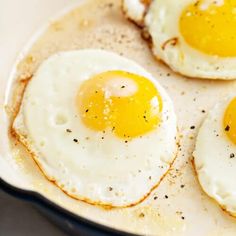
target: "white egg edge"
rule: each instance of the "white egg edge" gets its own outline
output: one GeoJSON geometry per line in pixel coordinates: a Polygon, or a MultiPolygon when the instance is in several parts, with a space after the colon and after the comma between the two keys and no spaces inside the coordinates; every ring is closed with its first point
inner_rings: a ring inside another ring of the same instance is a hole
{"type": "Polygon", "coordinates": [[[142,24],[143,21],[146,8],[146,6],[140,1],[142,0],[123,0],[122,7],[125,14],[128,18],[132,20],[138,24],[142,24]]]}
{"type": "MultiPolygon", "coordinates": [[[[225,110],[230,101],[236,96],[234,95],[229,95],[220,102],[215,105],[208,113],[206,117],[202,123],[199,129],[198,134],[196,139],[195,148],[193,152],[193,162],[195,170],[197,174],[198,180],[204,192],[213,199],[220,205],[222,209],[227,211],[231,215],[236,217],[236,192],[228,191],[227,184],[222,184],[221,180],[217,177],[219,173],[216,173],[213,177],[207,170],[207,164],[203,163],[210,158],[209,151],[212,147],[215,151],[220,152],[220,144],[219,146],[214,143],[209,144],[212,145],[207,147],[204,145],[208,142],[209,135],[219,135],[219,138],[222,142],[223,147],[231,150],[236,152],[236,147],[230,141],[226,135],[223,128],[223,122],[222,118],[225,110]],[[205,135],[207,131],[208,136],[205,135]],[[220,119],[217,118],[220,117],[220,119]]],[[[221,170],[224,171],[224,169],[221,170]]]]}

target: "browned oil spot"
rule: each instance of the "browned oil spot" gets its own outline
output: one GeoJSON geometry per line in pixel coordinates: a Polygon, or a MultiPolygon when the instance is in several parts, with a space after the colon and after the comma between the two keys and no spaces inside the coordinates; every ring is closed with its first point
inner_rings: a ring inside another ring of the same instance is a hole
{"type": "Polygon", "coordinates": [[[146,27],[144,27],[141,32],[141,34],[142,38],[148,41],[151,41],[152,40],[148,30],[146,27]]]}

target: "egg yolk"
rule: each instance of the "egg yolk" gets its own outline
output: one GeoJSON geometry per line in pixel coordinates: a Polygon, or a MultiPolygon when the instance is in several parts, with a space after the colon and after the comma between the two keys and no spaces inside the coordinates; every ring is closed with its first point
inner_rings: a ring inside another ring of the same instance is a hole
{"type": "Polygon", "coordinates": [[[96,131],[104,131],[108,128],[116,135],[121,138],[131,138],[142,135],[156,128],[161,121],[162,101],[160,94],[154,84],[147,78],[134,74],[122,71],[108,71],[97,75],[87,80],[81,85],[76,98],[76,103],[80,117],[85,126],[96,131]]]}
{"type": "Polygon", "coordinates": [[[183,11],[179,21],[179,27],[181,34],[186,42],[192,47],[200,51],[209,55],[213,55],[221,57],[236,57],[236,0],[198,0],[200,1],[195,1],[195,3],[188,6],[183,11]]]}
{"type": "Polygon", "coordinates": [[[223,123],[225,132],[226,134],[233,143],[236,144],[236,97],[233,99],[232,99],[225,111],[223,123]]]}

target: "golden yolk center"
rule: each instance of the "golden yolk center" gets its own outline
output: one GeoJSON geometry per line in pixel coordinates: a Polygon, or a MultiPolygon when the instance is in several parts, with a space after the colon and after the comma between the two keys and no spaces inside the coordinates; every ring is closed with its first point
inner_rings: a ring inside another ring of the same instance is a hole
{"type": "Polygon", "coordinates": [[[231,100],[231,101],[226,109],[224,116],[223,125],[224,125],[223,129],[224,128],[226,134],[233,143],[236,144],[236,96],[235,98],[231,100]]]}
{"type": "Polygon", "coordinates": [[[207,54],[212,55],[223,57],[236,57],[236,0],[200,0],[186,7],[182,13],[179,23],[179,27],[181,34],[186,42],[192,47],[202,52],[207,54]]]}
{"type": "Polygon", "coordinates": [[[134,74],[122,71],[109,71],[97,75],[85,81],[81,86],[77,94],[76,103],[80,117],[85,126],[93,130],[100,131],[104,131],[108,128],[116,135],[122,138],[130,138],[142,135],[156,128],[161,120],[160,114],[162,110],[162,99],[154,84],[147,78],[134,74]]]}

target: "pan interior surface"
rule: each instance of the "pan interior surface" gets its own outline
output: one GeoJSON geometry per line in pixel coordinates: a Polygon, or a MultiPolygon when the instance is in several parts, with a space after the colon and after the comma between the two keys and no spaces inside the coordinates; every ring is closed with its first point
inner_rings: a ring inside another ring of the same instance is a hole
{"type": "MultiPolygon", "coordinates": [[[[4,141],[3,147],[11,147],[11,150],[1,151],[0,166],[0,172],[5,172],[0,175],[10,183],[20,188],[36,191],[55,203],[71,212],[101,224],[117,229],[138,234],[172,236],[170,235],[212,236],[223,235],[230,236],[236,234],[236,220],[223,212],[200,188],[191,161],[197,131],[208,110],[223,97],[234,92],[236,84],[234,81],[227,82],[189,79],[174,73],[164,65],[154,59],[146,42],[140,35],[139,29],[125,18],[121,10],[121,2],[116,0],[88,0],[51,23],[43,31],[24,51],[12,74],[14,81],[11,85],[7,108],[7,116],[0,116],[0,129],[7,133],[8,127],[11,123],[19,106],[22,93],[27,81],[35,72],[40,64],[52,54],[62,51],[91,48],[98,48],[112,51],[135,61],[149,71],[167,91],[174,103],[178,119],[179,130],[181,135],[179,152],[176,160],[172,168],[156,190],[143,202],[137,206],[121,209],[106,209],[94,206],[72,199],[62,192],[45,178],[35,164],[23,146],[13,137],[9,134],[9,141],[4,141]]],[[[4,109],[3,102],[0,109],[4,109]]]]}

